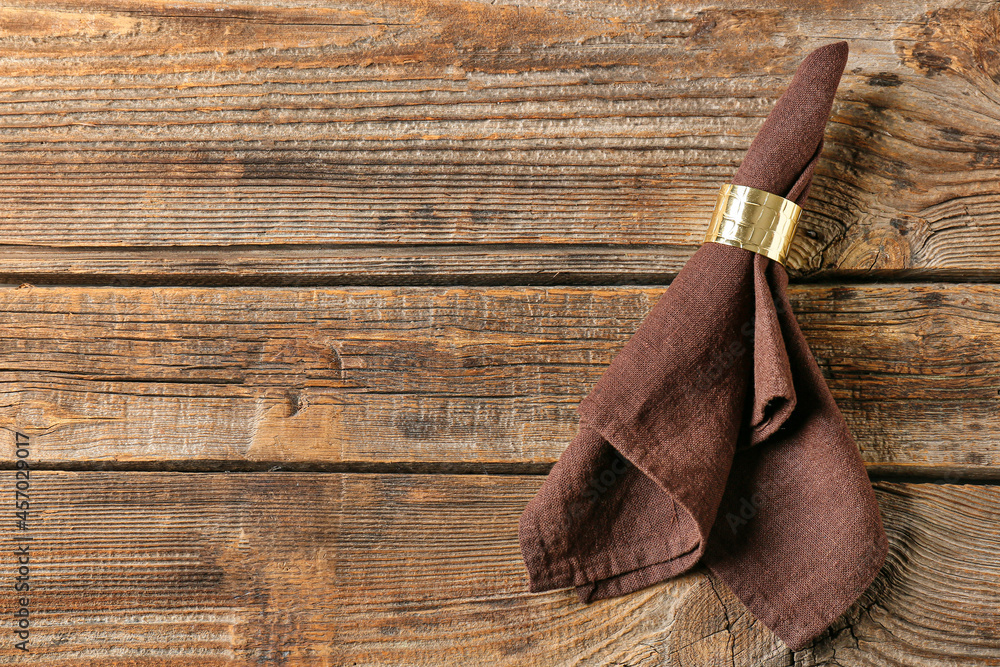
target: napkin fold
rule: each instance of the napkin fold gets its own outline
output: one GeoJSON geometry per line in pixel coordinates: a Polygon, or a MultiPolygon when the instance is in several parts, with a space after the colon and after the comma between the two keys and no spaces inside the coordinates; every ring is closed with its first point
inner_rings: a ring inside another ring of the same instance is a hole
{"type": "MultiPolygon", "coordinates": [[[[796,321],[786,293],[788,278],[783,265],[746,249],[706,242],[690,259],[578,407],[580,422],[575,436],[519,519],[519,538],[532,592],[574,586],[582,602],[626,594],[687,571],[700,561],[793,651],[801,648],[824,630],[866,590],[882,566],[888,546],[875,497],[856,445],[796,321]]],[[[818,48],[806,58],[753,141],[732,183],[769,191],[801,204],[806,199],[835,93],[847,59],[847,43],[841,42],[818,48]]]]}

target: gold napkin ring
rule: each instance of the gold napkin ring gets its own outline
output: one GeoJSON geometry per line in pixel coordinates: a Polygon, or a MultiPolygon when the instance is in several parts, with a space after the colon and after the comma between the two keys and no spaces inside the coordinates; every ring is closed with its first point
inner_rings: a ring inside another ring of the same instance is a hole
{"type": "Polygon", "coordinates": [[[703,242],[715,242],[742,248],[764,255],[784,265],[802,208],[792,201],[766,191],[739,185],[726,184],[721,187],[710,224],[703,242]]]}

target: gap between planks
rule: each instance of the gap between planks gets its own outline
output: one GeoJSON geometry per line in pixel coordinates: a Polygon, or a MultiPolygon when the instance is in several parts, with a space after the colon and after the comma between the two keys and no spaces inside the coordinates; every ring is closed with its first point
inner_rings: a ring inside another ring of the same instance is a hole
{"type": "MultiPolygon", "coordinates": [[[[546,462],[503,462],[472,463],[450,462],[374,463],[273,462],[259,461],[177,461],[164,462],[122,462],[86,461],[55,463],[33,463],[30,469],[44,471],[87,472],[205,473],[209,474],[230,473],[351,474],[376,476],[398,474],[414,475],[523,476],[546,476],[554,464],[546,462]]],[[[869,465],[865,466],[872,483],[885,482],[921,484],[952,484],[993,485],[1000,481],[1000,468],[965,466],[918,466],[904,472],[899,471],[897,466],[869,465]]],[[[16,467],[12,461],[2,461],[0,470],[11,470],[16,467]]]]}

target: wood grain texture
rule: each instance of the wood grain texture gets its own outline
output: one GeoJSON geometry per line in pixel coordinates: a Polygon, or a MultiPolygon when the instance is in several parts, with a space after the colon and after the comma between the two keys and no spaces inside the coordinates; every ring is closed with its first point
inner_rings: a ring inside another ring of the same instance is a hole
{"type": "Polygon", "coordinates": [[[1000,262],[1000,176],[999,11],[995,2],[772,2],[731,1],[718,8],[688,1],[667,4],[592,0],[538,0],[515,4],[465,1],[363,0],[347,5],[312,1],[281,4],[118,0],[10,0],[0,8],[0,235],[8,257],[0,276],[9,281],[217,284],[259,282],[299,284],[664,282],[677,272],[701,240],[718,186],[732,176],[750,141],[805,52],[836,39],[849,39],[852,53],[828,129],[826,148],[790,262],[797,275],[996,279],[1000,262]]]}
{"type": "MultiPolygon", "coordinates": [[[[529,595],[516,540],[516,517],[542,481],[538,476],[361,475],[298,473],[169,473],[32,471],[31,654],[21,655],[7,642],[0,643],[3,664],[116,665],[445,665],[577,665],[874,666],[987,665],[1000,663],[1000,587],[995,558],[1000,539],[995,517],[1000,510],[1000,489],[987,486],[878,483],[876,488],[892,546],[886,567],[863,598],[810,647],[793,655],[720,583],[699,570],[636,593],[583,606],[570,589],[529,595]]],[[[13,492],[13,471],[1,472],[4,493],[13,492]]],[[[11,553],[13,530],[0,535],[4,553],[11,553]]],[[[13,591],[5,584],[0,599],[11,609],[13,591]]]]}
{"type": "Polygon", "coordinates": [[[0,19],[0,281],[0,492],[8,496],[0,604],[15,609],[15,431],[31,434],[32,654],[0,641],[0,664],[90,666],[592,665],[734,667],[908,667],[1000,665],[1000,484],[953,484],[962,478],[1000,479],[1000,284],[1000,274],[1000,5],[990,0],[656,2],[629,0],[395,0],[247,2],[143,0],[4,0],[0,19]],[[868,592],[814,644],[792,655],[727,589],[700,569],[635,594],[581,606],[571,590],[529,595],[516,540],[516,519],[543,480],[543,474],[575,434],[577,405],[701,241],[718,186],[732,176],[757,129],[807,51],[840,38],[849,40],[852,54],[829,122],[825,149],[791,257],[793,307],[873,476],[920,476],[931,483],[875,482],[891,546],[885,568],[868,592]]]}
{"type": "MultiPolygon", "coordinates": [[[[433,464],[443,468],[541,471],[558,457],[576,431],[577,406],[664,291],[663,287],[626,288],[124,288],[26,287],[0,290],[2,311],[0,425],[35,435],[39,460],[49,464],[125,465],[143,463],[206,467],[246,464],[344,466],[433,464]]],[[[796,285],[789,290],[798,319],[866,460],[879,472],[994,476],[1000,467],[1000,419],[1000,287],[983,284],[796,285]]]]}

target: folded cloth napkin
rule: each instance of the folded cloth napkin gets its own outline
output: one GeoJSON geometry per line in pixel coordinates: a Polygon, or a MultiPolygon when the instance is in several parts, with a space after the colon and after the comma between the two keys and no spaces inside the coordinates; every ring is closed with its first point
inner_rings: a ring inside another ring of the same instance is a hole
{"type": "MultiPolygon", "coordinates": [[[[583,602],[629,593],[684,572],[701,560],[768,627],[792,650],[799,650],[824,630],[866,590],[882,566],[888,546],[873,490],[855,443],[795,319],[786,292],[788,278],[782,263],[743,248],[708,241],[691,257],[578,408],[580,419],[577,433],[519,519],[519,538],[532,592],[574,586],[583,602]]],[[[848,57],[846,42],[815,49],[804,61],[752,143],[732,182],[776,194],[800,204],[806,199],[835,92],[848,57]]]]}

